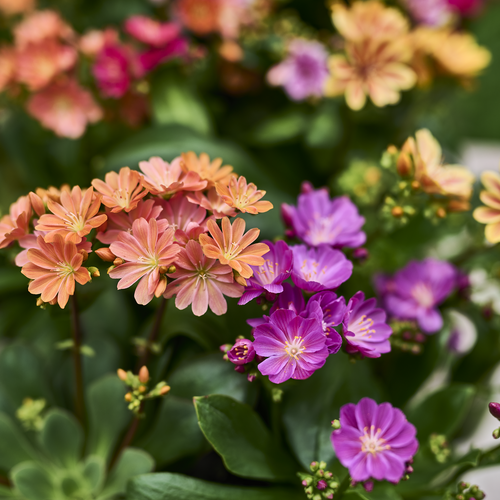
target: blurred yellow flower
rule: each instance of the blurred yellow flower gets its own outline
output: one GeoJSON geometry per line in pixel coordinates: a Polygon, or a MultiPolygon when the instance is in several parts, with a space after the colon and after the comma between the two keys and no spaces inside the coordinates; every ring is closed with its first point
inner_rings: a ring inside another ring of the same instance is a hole
{"type": "Polygon", "coordinates": [[[473,216],[477,221],[486,225],[485,232],[485,236],[488,241],[492,243],[496,243],[500,242],[500,174],[488,171],[482,174],[481,180],[486,190],[481,191],[480,196],[481,201],[486,205],[475,209],[473,216]]]}

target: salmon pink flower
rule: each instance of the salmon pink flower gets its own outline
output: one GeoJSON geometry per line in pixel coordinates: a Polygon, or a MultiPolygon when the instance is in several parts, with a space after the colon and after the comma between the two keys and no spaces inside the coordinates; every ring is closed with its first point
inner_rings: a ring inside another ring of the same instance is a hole
{"type": "Polygon", "coordinates": [[[485,237],[489,242],[494,244],[500,242],[500,176],[497,172],[487,171],[482,174],[481,181],[486,189],[480,192],[480,200],[486,205],[475,209],[472,216],[480,223],[486,224],[485,237]]]}
{"type": "MultiPolygon", "coordinates": [[[[98,230],[96,238],[103,243],[110,244],[117,240],[118,236],[121,232],[127,232],[131,233],[133,224],[137,219],[144,218],[147,222],[151,219],[158,219],[163,209],[160,205],[156,204],[156,200],[150,199],[145,201],[141,200],[138,204],[136,208],[127,213],[123,211],[117,213],[107,212],[108,217],[107,224],[98,230]]],[[[163,222],[157,221],[162,225],[160,232],[164,231],[168,225],[168,221],[164,220],[163,222]]]]}
{"type": "MultiPolygon", "coordinates": [[[[161,214],[161,217],[166,219],[171,227],[172,227],[176,230],[180,230],[186,233],[205,224],[206,210],[192,203],[186,198],[179,194],[167,201],[161,199],[158,203],[164,208],[161,214]]],[[[203,232],[206,232],[205,228],[203,232]]]]}
{"type": "Polygon", "coordinates": [[[394,407],[389,403],[383,403],[379,405],[373,400],[368,398],[362,398],[357,405],[351,403],[342,407],[340,411],[340,429],[333,431],[331,438],[332,444],[336,454],[342,465],[349,469],[349,474],[355,482],[362,482],[372,478],[378,480],[387,480],[394,483],[399,482],[405,474],[407,462],[411,460],[417,451],[418,447],[418,442],[416,438],[416,428],[408,422],[402,411],[394,407]]]}
{"type": "Polygon", "coordinates": [[[90,30],[80,37],[78,44],[79,50],[84,54],[91,57],[95,57],[102,51],[105,46],[112,45],[116,45],[119,41],[119,34],[114,28],[107,28],[104,30],[90,30]]]}
{"type": "Polygon", "coordinates": [[[29,196],[23,196],[10,206],[9,214],[4,216],[0,219],[0,249],[6,247],[16,240],[20,240],[26,237],[29,233],[29,224],[33,213],[29,196]]]}
{"type": "Polygon", "coordinates": [[[102,110],[95,102],[91,94],[79,86],[75,80],[66,80],[68,81],[54,83],[30,97],[27,104],[27,110],[33,117],[40,121],[43,126],[54,131],[57,135],[75,139],[83,135],[88,123],[95,123],[102,118],[102,110]]]}
{"type": "Polygon", "coordinates": [[[199,191],[207,188],[207,181],[201,180],[199,174],[193,171],[184,172],[181,166],[182,161],[180,157],[175,158],[170,164],[159,157],[152,157],[147,161],[143,161],[139,162],[139,167],[144,175],[144,184],[152,194],[169,197],[179,191],[199,191]]]}
{"type": "Polygon", "coordinates": [[[15,78],[16,72],[16,58],[17,60],[16,52],[13,48],[9,47],[0,47],[0,92],[4,91],[7,87],[13,83],[15,78]]]}
{"type": "Polygon", "coordinates": [[[14,29],[14,36],[16,47],[23,48],[30,44],[36,44],[48,39],[58,40],[68,40],[72,38],[74,34],[72,29],[60,16],[57,12],[49,10],[43,10],[34,12],[20,22],[14,29]]]}
{"type": "Polygon", "coordinates": [[[154,47],[162,47],[179,37],[181,30],[180,26],[175,23],[161,23],[151,18],[140,15],[135,15],[128,18],[125,22],[124,28],[127,33],[139,41],[154,47]]]}
{"type": "Polygon", "coordinates": [[[17,53],[16,62],[16,78],[18,82],[26,84],[30,91],[34,91],[38,90],[46,86],[59,74],[70,69],[75,65],[77,58],[77,54],[76,50],[69,46],[61,44],[55,40],[46,40],[40,43],[28,45],[17,53]]]}
{"type": "Polygon", "coordinates": [[[122,211],[129,212],[136,208],[141,199],[149,193],[144,188],[141,176],[138,172],[127,167],[122,167],[118,173],[112,172],[107,173],[105,177],[105,182],[99,179],[94,179],[91,184],[98,192],[102,194],[102,202],[106,207],[110,208],[113,213],[122,211]]]}
{"type": "Polygon", "coordinates": [[[134,294],[135,299],[138,304],[147,305],[155,296],[159,297],[165,290],[166,280],[164,276],[164,270],[174,262],[181,248],[173,242],[174,234],[174,228],[167,228],[164,232],[160,232],[158,222],[154,219],[150,219],[149,222],[141,218],[134,221],[131,234],[123,232],[118,236],[117,240],[111,244],[110,249],[113,254],[125,261],[125,263],[117,266],[108,273],[112,279],[120,279],[117,286],[119,290],[128,288],[140,280],[134,294]]]}
{"type": "Polygon", "coordinates": [[[208,187],[213,187],[216,183],[229,184],[230,179],[236,175],[232,173],[234,167],[227,165],[222,166],[222,158],[216,158],[212,162],[206,153],[201,153],[199,157],[193,152],[181,153],[182,161],[181,166],[186,172],[193,171],[197,173],[202,180],[206,180],[208,183],[208,187]]]}
{"type": "Polygon", "coordinates": [[[234,217],[237,213],[235,209],[224,202],[223,198],[218,195],[216,188],[210,188],[205,196],[201,191],[186,194],[187,199],[193,203],[197,204],[211,212],[216,219],[220,219],[226,216],[229,217],[234,217]]]}
{"type": "Polygon", "coordinates": [[[255,228],[251,229],[244,235],[246,224],[243,219],[237,217],[232,226],[228,218],[224,217],[222,220],[222,231],[214,220],[208,220],[207,225],[212,238],[205,234],[200,235],[199,240],[203,248],[203,252],[210,258],[217,259],[224,265],[228,265],[240,274],[244,279],[249,278],[253,275],[253,270],[250,266],[260,266],[264,264],[265,260],[262,256],[269,251],[269,247],[263,243],[252,244],[259,236],[260,230],[255,228]]]}
{"type": "Polygon", "coordinates": [[[37,244],[38,248],[29,249],[27,255],[29,262],[23,266],[21,273],[33,280],[30,284],[28,289],[31,294],[41,294],[41,301],[49,303],[57,297],[57,301],[60,307],[64,308],[69,300],[69,296],[74,294],[75,288],[75,281],[84,286],[91,279],[88,270],[82,266],[83,256],[79,253],[75,244],[71,241],[65,240],[61,235],[56,234],[51,243],[45,242],[42,236],[38,237],[37,244]]]}
{"type": "Polygon", "coordinates": [[[175,306],[182,310],[191,305],[194,316],[203,316],[209,307],[217,315],[225,314],[227,310],[227,305],[224,295],[234,298],[240,297],[243,292],[243,287],[234,282],[233,273],[231,267],[221,264],[214,259],[208,258],[203,252],[201,245],[196,241],[191,240],[180,252],[175,263],[176,272],[168,276],[176,280],[168,285],[164,295],[167,299],[176,295],[175,306]]]}
{"type": "Polygon", "coordinates": [[[176,2],[176,13],[181,23],[189,30],[199,35],[206,35],[219,29],[219,21],[222,4],[222,0],[180,0],[176,2]]]}
{"type": "Polygon", "coordinates": [[[255,340],[253,345],[257,355],[268,358],[257,366],[262,375],[268,375],[270,381],[277,384],[282,383],[291,378],[296,379],[305,379],[311,376],[315,371],[323,366],[328,356],[328,350],[325,344],[325,336],[319,322],[315,319],[306,319],[296,315],[292,310],[279,309],[270,315],[269,321],[257,327],[253,332],[255,340]]]}
{"type": "Polygon", "coordinates": [[[265,213],[273,208],[272,202],[260,200],[266,193],[266,191],[258,190],[254,183],[247,184],[246,178],[241,176],[237,179],[234,177],[231,178],[227,186],[219,182],[216,186],[217,193],[221,196],[225,203],[243,213],[247,212],[252,214],[265,213]]]}
{"type": "Polygon", "coordinates": [[[7,16],[11,16],[17,14],[24,13],[33,10],[35,4],[35,0],[0,0],[0,12],[7,16]]]}
{"type": "Polygon", "coordinates": [[[97,215],[101,204],[100,196],[95,197],[92,187],[86,190],[84,194],[79,186],[74,186],[70,194],[66,191],[61,191],[61,202],[58,203],[48,199],[47,206],[52,214],[45,214],[41,216],[35,229],[47,232],[45,239],[46,242],[52,242],[56,234],[62,235],[66,240],[71,241],[76,244],[80,242],[84,236],[90,233],[92,229],[100,227],[107,220],[107,216],[103,214],[97,215]]]}

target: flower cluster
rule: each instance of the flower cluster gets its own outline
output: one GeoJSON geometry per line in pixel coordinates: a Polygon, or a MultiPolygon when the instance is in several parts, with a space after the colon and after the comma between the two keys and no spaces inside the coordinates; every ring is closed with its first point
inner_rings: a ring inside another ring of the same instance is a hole
{"type": "Polygon", "coordinates": [[[485,206],[476,208],[473,213],[473,217],[480,223],[486,224],[485,233],[485,237],[489,242],[494,244],[500,242],[500,176],[497,172],[487,171],[482,174],[481,179],[482,183],[485,188],[480,194],[480,198],[485,206]]]}
{"type": "Polygon", "coordinates": [[[328,356],[339,351],[345,338],[347,353],[370,357],[379,357],[390,350],[389,338],[392,332],[386,321],[386,312],[376,307],[375,299],[366,300],[362,291],[355,294],[348,302],[333,291],[351,277],[353,266],[340,249],[347,247],[357,247],[365,242],[366,236],[362,229],[364,218],[360,216],[354,204],[346,197],[330,199],[327,189],[314,190],[309,183],[305,183],[296,206],[284,204],[282,210],[284,221],[289,228],[286,234],[290,238],[298,239],[302,244],[289,245],[283,241],[265,242],[270,250],[263,255],[264,264],[252,266],[254,276],[249,280],[239,304],[245,304],[256,298],[261,302],[272,303],[269,316],[248,321],[253,329],[254,343],[247,339],[239,340],[228,353],[228,359],[237,365],[238,371],[242,371],[241,365],[248,364],[251,372],[251,364],[256,355],[260,373],[268,376],[273,383],[281,383],[291,378],[304,379],[323,366],[328,356]],[[306,303],[304,291],[310,297],[306,303]],[[341,328],[342,335],[334,327],[341,328]]]}
{"type": "Polygon", "coordinates": [[[176,308],[183,309],[191,305],[194,314],[200,316],[209,308],[218,315],[225,313],[227,306],[224,296],[241,297],[248,280],[252,280],[255,267],[266,264],[263,257],[270,249],[265,243],[254,243],[260,231],[254,228],[245,233],[245,221],[240,218],[229,221],[240,212],[261,213],[272,209],[272,203],[260,199],[266,194],[232,172],[233,168],[218,159],[210,161],[208,155],[189,152],[169,163],[156,156],[139,163],[140,172],[124,166],[119,172],[108,172],[104,180],[94,179],[90,188],[83,190],[79,187],[41,190],[20,198],[0,221],[0,249],[17,241],[23,249],[16,258],[16,263],[31,281],[29,291],[34,294],[41,294],[42,303],[58,303],[63,308],[75,290],[75,281],[83,285],[99,274],[96,268],[86,268],[82,265],[92,251],[92,240],[87,239],[92,230],[97,229],[96,239],[109,247],[101,247],[95,251],[103,260],[114,263],[108,272],[111,278],[119,280],[118,289],[128,288],[139,281],[134,297],[139,304],[147,304],[156,296],[175,297],[176,308]]]}

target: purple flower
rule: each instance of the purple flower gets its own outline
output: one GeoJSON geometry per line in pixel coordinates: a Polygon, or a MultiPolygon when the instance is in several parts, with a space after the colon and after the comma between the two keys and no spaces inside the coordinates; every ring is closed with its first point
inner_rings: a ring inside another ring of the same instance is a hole
{"type": "Polygon", "coordinates": [[[338,297],[334,292],[322,292],[313,296],[309,301],[305,311],[300,315],[307,318],[316,318],[322,326],[323,331],[326,337],[326,345],[330,354],[336,354],[342,345],[342,336],[333,328],[342,322],[346,309],[345,301],[343,297],[338,297]]]}
{"type": "Polygon", "coordinates": [[[455,286],[456,280],[456,269],[449,263],[429,258],[420,262],[412,261],[403,269],[397,272],[394,277],[392,290],[386,293],[385,305],[390,313],[401,319],[415,319],[423,331],[429,333],[437,332],[442,328],[443,320],[437,306],[449,296],[455,286]]]}
{"type": "Polygon", "coordinates": [[[382,353],[390,352],[391,346],[388,340],[392,333],[391,327],[386,324],[386,313],[382,309],[376,308],[376,299],[372,298],[365,301],[365,297],[363,292],[357,292],[349,301],[345,315],[343,319],[343,331],[347,344],[347,352],[352,353],[360,353],[364,356],[371,358],[375,358],[380,357],[382,353]]]}
{"type": "Polygon", "coordinates": [[[292,310],[280,309],[271,314],[268,322],[257,327],[253,333],[255,338],[254,345],[257,355],[268,358],[257,366],[263,375],[268,375],[271,382],[276,383],[281,383],[291,378],[298,379],[306,379],[316,370],[323,366],[328,355],[328,351],[325,344],[325,338],[320,323],[315,319],[306,319],[296,315],[292,310]]]}
{"type": "Polygon", "coordinates": [[[267,76],[269,83],[275,86],[283,86],[289,97],[294,100],[299,101],[311,96],[322,96],[325,81],[329,74],[327,64],[328,54],[323,45],[316,41],[309,41],[302,39],[296,39],[291,42],[288,49],[288,57],[282,62],[270,69],[267,76]]]}
{"type": "Polygon", "coordinates": [[[245,339],[238,339],[233,346],[227,353],[229,361],[236,365],[243,365],[249,363],[254,360],[255,354],[255,350],[252,341],[245,339]]]}
{"type": "Polygon", "coordinates": [[[263,293],[274,294],[279,294],[283,292],[283,287],[282,283],[290,276],[292,268],[293,256],[292,252],[288,246],[284,241],[279,241],[275,244],[269,241],[264,241],[269,247],[269,252],[264,255],[265,263],[261,266],[250,266],[253,270],[254,276],[247,280],[248,285],[238,303],[242,305],[246,304],[263,293]]]}
{"type": "Polygon", "coordinates": [[[333,431],[331,438],[336,455],[343,466],[349,469],[349,473],[354,481],[359,482],[371,479],[382,480],[387,480],[395,483],[399,482],[405,473],[406,464],[415,454],[418,448],[418,444],[415,427],[409,423],[401,410],[392,407],[391,403],[383,403],[379,405],[373,400],[368,398],[362,398],[357,405],[351,403],[342,407],[340,411],[340,429],[333,431]]]}
{"type": "Polygon", "coordinates": [[[366,240],[366,235],[361,229],[365,221],[363,217],[359,215],[357,208],[347,196],[330,199],[327,188],[303,192],[299,195],[297,207],[286,204],[282,204],[282,216],[286,225],[293,229],[287,233],[297,237],[310,246],[315,247],[322,245],[328,245],[339,248],[346,247],[358,247],[364,244],[366,240]]]}
{"type": "Polygon", "coordinates": [[[438,27],[444,25],[450,20],[452,13],[452,9],[449,4],[448,0],[406,0],[406,4],[411,15],[418,22],[430,26],[438,27]]]}
{"type": "Polygon", "coordinates": [[[308,292],[315,292],[334,289],[344,282],[351,276],[353,267],[352,263],[346,258],[342,252],[323,246],[316,249],[309,249],[304,245],[292,246],[293,256],[293,263],[292,280],[298,287],[308,292]]]}
{"type": "Polygon", "coordinates": [[[490,402],[489,405],[489,410],[491,415],[497,419],[500,420],[500,403],[492,402],[490,402]]]}
{"type": "Polygon", "coordinates": [[[109,45],[104,47],[98,55],[92,70],[98,86],[104,96],[117,99],[123,97],[127,91],[131,83],[129,71],[129,54],[126,48],[121,46],[115,45],[111,46],[109,45]]]}

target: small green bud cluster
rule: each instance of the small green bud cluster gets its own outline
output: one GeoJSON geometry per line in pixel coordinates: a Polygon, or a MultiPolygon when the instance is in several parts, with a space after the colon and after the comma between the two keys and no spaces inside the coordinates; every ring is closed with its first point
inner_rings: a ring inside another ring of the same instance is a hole
{"type": "Polygon", "coordinates": [[[462,481],[458,485],[456,493],[452,493],[449,497],[450,498],[458,500],[483,500],[486,496],[484,492],[480,490],[477,485],[472,485],[472,486],[468,483],[462,481]]]}
{"type": "Polygon", "coordinates": [[[436,459],[439,463],[444,463],[447,461],[451,454],[448,443],[446,439],[446,436],[434,433],[430,436],[429,440],[431,452],[435,455],[436,459]]]}
{"type": "Polygon", "coordinates": [[[298,473],[298,475],[302,481],[302,483],[306,495],[309,500],[330,500],[334,498],[335,493],[338,489],[340,485],[338,478],[334,476],[332,472],[325,470],[327,465],[326,462],[315,462],[310,463],[310,467],[312,474],[298,473]]]}
{"type": "Polygon", "coordinates": [[[22,406],[16,410],[16,416],[26,430],[31,431],[39,431],[43,428],[44,420],[42,413],[46,407],[46,403],[45,399],[39,399],[25,398],[23,401],[22,406]]]}
{"type": "Polygon", "coordinates": [[[393,333],[390,338],[391,344],[392,346],[405,352],[409,352],[416,355],[421,354],[423,350],[423,345],[427,339],[426,335],[421,332],[416,322],[412,321],[403,321],[393,320],[390,324],[393,330],[393,333]]]}
{"type": "Polygon", "coordinates": [[[125,399],[128,403],[128,409],[132,411],[137,417],[142,417],[142,412],[143,402],[148,399],[152,399],[166,395],[170,391],[170,387],[164,381],[160,382],[152,389],[148,391],[148,383],[150,380],[149,372],[146,366],[143,366],[140,370],[138,375],[133,374],[130,370],[126,372],[119,368],[117,372],[119,378],[132,389],[125,395],[125,399]]]}

